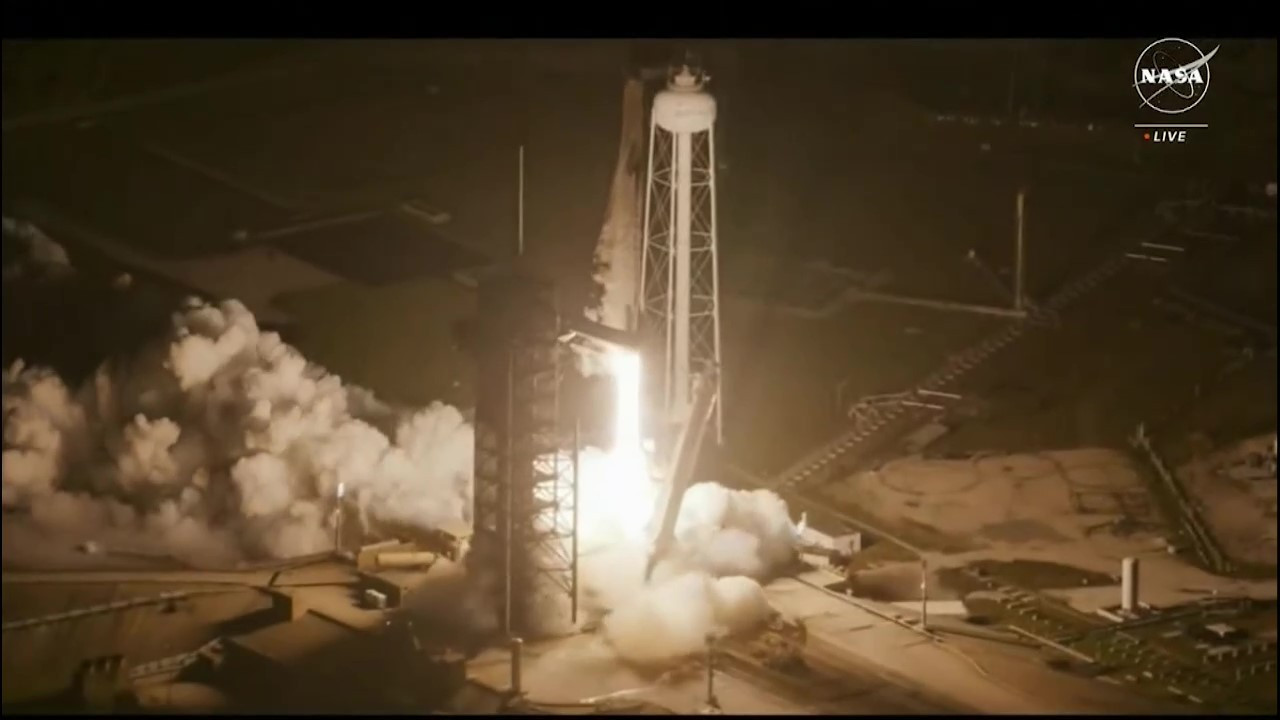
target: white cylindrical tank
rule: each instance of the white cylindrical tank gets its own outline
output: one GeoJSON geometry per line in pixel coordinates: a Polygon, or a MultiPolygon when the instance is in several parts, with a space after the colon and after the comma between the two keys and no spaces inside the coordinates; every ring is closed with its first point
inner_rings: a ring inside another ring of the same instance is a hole
{"type": "Polygon", "coordinates": [[[522,678],[523,644],[522,638],[517,637],[511,638],[510,645],[511,660],[510,669],[511,675],[510,682],[512,694],[518,696],[523,693],[522,678]]]}
{"type": "Polygon", "coordinates": [[[676,134],[690,134],[711,130],[716,118],[716,102],[713,96],[703,91],[701,81],[686,68],[676,75],[667,88],[656,95],[653,102],[653,118],[655,123],[664,130],[676,134]]]}
{"type": "Polygon", "coordinates": [[[1136,610],[1138,603],[1138,576],[1139,564],[1137,558],[1127,557],[1122,559],[1121,586],[1121,609],[1130,612],[1136,610]]]}

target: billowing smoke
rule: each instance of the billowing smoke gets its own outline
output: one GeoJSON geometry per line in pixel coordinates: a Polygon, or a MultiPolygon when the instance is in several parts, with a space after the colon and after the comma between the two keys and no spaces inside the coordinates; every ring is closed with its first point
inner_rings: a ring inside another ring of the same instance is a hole
{"type": "Polygon", "coordinates": [[[690,571],[657,582],[644,588],[635,600],[622,604],[607,617],[604,627],[607,640],[620,656],[639,664],[658,665],[696,653],[704,647],[708,634],[717,636],[740,632],[758,624],[773,612],[758,582],[744,576],[714,577],[704,572],[690,571]]]}
{"type": "Polygon", "coordinates": [[[331,549],[338,485],[345,486],[345,500],[368,528],[382,521],[420,527],[469,518],[473,431],[457,409],[437,403],[415,412],[396,411],[309,362],[275,333],[260,331],[252,314],[238,301],[208,304],[192,299],[174,316],[171,333],[124,362],[107,362],[74,394],[53,371],[15,362],[3,376],[4,431],[3,486],[5,561],[32,562],[89,540],[104,548],[169,555],[197,566],[221,565],[246,559],[291,557],[331,549]]]}
{"type": "Polygon", "coordinates": [[[31,223],[5,216],[0,222],[3,242],[3,278],[7,280],[23,277],[59,277],[71,273],[73,268],[68,254],[64,248],[31,223]]]}
{"type": "MultiPolygon", "coordinates": [[[[658,484],[617,464],[617,454],[588,446],[580,456],[579,514],[581,623],[598,624],[603,641],[618,658],[646,667],[668,666],[704,649],[707,635],[724,636],[750,631],[774,614],[759,583],[783,570],[794,557],[795,533],[784,501],[771,491],[735,491],[713,483],[699,483],[688,488],[677,523],[674,545],[646,582],[645,575],[658,484]]],[[[539,576],[545,585],[525,595],[523,601],[531,611],[525,631],[538,635],[559,635],[571,631],[567,594],[547,576],[539,576]]],[[[501,578],[492,571],[502,563],[492,555],[468,566],[472,593],[462,614],[481,631],[495,632],[497,607],[486,599],[500,587],[501,578]]],[[[534,552],[529,561],[548,560],[549,568],[560,565],[534,552]]],[[[481,552],[474,548],[472,560],[481,552]]]]}
{"type": "Polygon", "coordinates": [[[700,483],[689,488],[685,495],[676,527],[677,541],[692,563],[716,575],[741,575],[764,579],[793,559],[796,535],[785,500],[769,490],[740,491],[728,489],[713,483],[700,483]]]}
{"type": "MultiPolygon", "coordinates": [[[[87,542],[111,554],[140,553],[170,556],[199,567],[224,567],[244,560],[292,557],[331,549],[340,484],[347,510],[364,526],[428,527],[470,519],[474,432],[458,410],[438,403],[413,412],[392,408],[312,364],[274,333],[261,331],[251,313],[236,300],[213,304],[191,300],[174,315],[171,331],[130,358],[106,363],[74,392],[54,371],[16,362],[4,371],[3,556],[6,564],[70,565],[87,542]]],[[[689,487],[677,522],[675,546],[646,583],[644,574],[658,488],[649,475],[638,441],[639,366],[615,359],[614,371],[626,369],[618,400],[618,437],[629,439],[610,450],[584,449],[580,477],[581,578],[584,611],[601,622],[602,636],[620,657],[639,663],[662,664],[700,651],[707,635],[743,632],[772,613],[759,584],[791,559],[794,533],[784,501],[768,491],[734,491],[708,482],[689,487]]]]}
{"type": "Polygon", "coordinates": [[[621,658],[647,665],[661,665],[701,651],[708,634],[720,636],[748,631],[770,617],[773,612],[759,583],[785,568],[794,557],[795,533],[784,501],[771,491],[733,491],[715,483],[699,483],[688,488],[677,520],[675,546],[658,566],[647,584],[643,576],[648,544],[625,539],[588,548],[582,560],[584,585],[589,609],[601,615],[604,638],[621,658]]]}
{"type": "Polygon", "coordinates": [[[590,449],[581,456],[579,489],[582,584],[586,591],[587,609],[603,617],[604,637],[622,658],[650,665],[678,659],[701,648],[708,634],[738,633],[767,618],[771,611],[757,580],[771,576],[794,557],[795,533],[785,502],[770,491],[734,491],[712,483],[693,484],[685,491],[675,527],[673,547],[664,556],[647,583],[644,576],[650,545],[662,516],[657,505],[661,492],[650,471],[652,465],[641,440],[642,359],[632,352],[614,349],[605,358],[614,380],[614,443],[608,452],[590,449]]]}

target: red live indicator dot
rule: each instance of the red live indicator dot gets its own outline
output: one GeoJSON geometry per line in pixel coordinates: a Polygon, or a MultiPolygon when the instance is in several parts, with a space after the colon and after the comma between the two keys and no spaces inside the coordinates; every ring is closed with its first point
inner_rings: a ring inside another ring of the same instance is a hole
{"type": "Polygon", "coordinates": [[[1143,133],[1143,139],[1148,142],[1151,138],[1151,134],[1149,133],[1143,133]]]}

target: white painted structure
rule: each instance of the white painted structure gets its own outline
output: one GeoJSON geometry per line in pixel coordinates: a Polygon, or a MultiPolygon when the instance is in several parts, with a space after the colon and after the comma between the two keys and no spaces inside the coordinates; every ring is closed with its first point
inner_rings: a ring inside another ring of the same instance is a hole
{"type": "Polygon", "coordinates": [[[1133,557],[1127,557],[1122,559],[1121,586],[1121,609],[1126,612],[1134,612],[1138,607],[1138,559],[1133,557]]]}
{"type": "Polygon", "coordinates": [[[644,210],[640,310],[641,331],[662,348],[663,365],[654,378],[662,396],[658,408],[668,427],[686,424],[691,409],[693,376],[711,369],[718,401],[714,421],[717,443],[722,442],[722,417],[723,397],[720,391],[720,357],[719,288],[716,219],[714,128],[717,108],[715,99],[704,90],[707,76],[686,66],[673,75],[667,87],[654,97],[651,115],[644,210]]]}

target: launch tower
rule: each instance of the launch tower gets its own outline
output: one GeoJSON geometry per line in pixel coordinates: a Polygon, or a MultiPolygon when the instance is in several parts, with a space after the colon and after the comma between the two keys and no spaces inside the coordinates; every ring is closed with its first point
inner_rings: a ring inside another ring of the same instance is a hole
{"type": "MultiPolygon", "coordinates": [[[[652,345],[651,357],[663,359],[659,367],[653,362],[649,386],[661,394],[657,408],[667,431],[685,425],[690,419],[694,375],[706,372],[714,379],[716,397],[720,397],[720,365],[719,280],[717,247],[714,128],[716,117],[716,100],[704,90],[708,79],[701,71],[685,66],[673,73],[667,87],[655,95],[651,113],[642,236],[643,240],[639,310],[640,330],[652,345]]],[[[714,422],[716,441],[722,442],[722,403],[717,401],[714,422]]]]}
{"type": "Polygon", "coordinates": [[[545,630],[540,626],[561,614],[551,610],[570,607],[577,599],[575,457],[561,451],[567,444],[560,424],[561,332],[553,285],[518,269],[500,269],[482,277],[479,292],[480,325],[477,341],[479,356],[475,426],[474,537],[469,560],[485,579],[504,636],[534,636],[545,630]]]}

